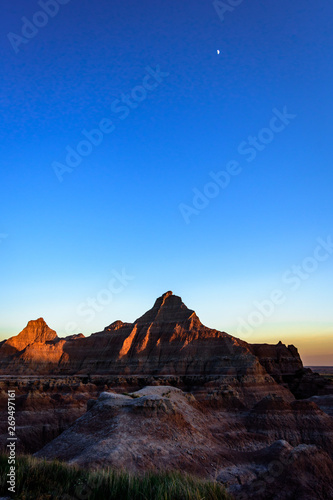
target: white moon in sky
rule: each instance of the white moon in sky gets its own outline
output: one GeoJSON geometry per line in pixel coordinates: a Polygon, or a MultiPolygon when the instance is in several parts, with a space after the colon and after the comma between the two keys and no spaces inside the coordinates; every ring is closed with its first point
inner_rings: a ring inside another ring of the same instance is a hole
{"type": "Polygon", "coordinates": [[[220,54],[220,50],[217,50],[217,54],[219,55],[220,54]]]}

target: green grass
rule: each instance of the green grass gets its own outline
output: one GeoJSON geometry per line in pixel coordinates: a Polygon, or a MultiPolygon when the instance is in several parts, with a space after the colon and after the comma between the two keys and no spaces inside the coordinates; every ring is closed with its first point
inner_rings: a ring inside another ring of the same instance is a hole
{"type": "MultiPolygon", "coordinates": [[[[72,466],[56,461],[49,462],[28,456],[18,456],[16,464],[16,492],[13,498],[24,500],[161,500],[230,500],[222,486],[217,483],[204,481],[194,477],[177,472],[153,473],[149,472],[139,476],[133,475],[128,473],[105,469],[94,472],[72,466]]],[[[6,483],[8,470],[7,456],[0,454],[0,496],[9,496],[6,483]]]]}

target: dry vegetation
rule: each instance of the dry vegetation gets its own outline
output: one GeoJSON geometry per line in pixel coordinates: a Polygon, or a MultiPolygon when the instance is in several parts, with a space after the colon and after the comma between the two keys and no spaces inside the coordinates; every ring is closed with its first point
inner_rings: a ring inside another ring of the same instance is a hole
{"type": "MultiPolygon", "coordinates": [[[[29,456],[18,456],[17,461],[17,478],[15,499],[26,500],[57,500],[61,498],[68,500],[98,500],[102,499],[115,500],[140,500],[144,499],[165,500],[230,500],[222,486],[216,483],[201,480],[178,472],[168,473],[147,473],[141,476],[135,476],[123,471],[122,472],[111,470],[88,471],[56,461],[49,462],[33,458],[29,456]]],[[[6,475],[8,471],[7,456],[0,455],[0,495],[8,496],[6,481],[6,475]]]]}

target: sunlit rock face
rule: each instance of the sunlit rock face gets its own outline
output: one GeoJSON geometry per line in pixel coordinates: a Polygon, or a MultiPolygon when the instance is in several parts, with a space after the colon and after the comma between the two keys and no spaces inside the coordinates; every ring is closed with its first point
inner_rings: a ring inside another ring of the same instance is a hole
{"type": "Polygon", "coordinates": [[[200,375],[221,373],[234,374],[241,371],[245,373],[256,373],[261,370],[256,358],[252,354],[245,344],[225,333],[205,327],[200,321],[195,312],[187,308],[179,297],[168,292],[162,296],[158,298],[152,308],[132,324],[127,324],[119,328],[111,334],[109,347],[102,357],[107,366],[106,368],[114,373],[171,374],[187,375],[192,374],[200,375]],[[113,356],[113,364],[108,363],[109,356],[113,356]]]}
{"type": "Polygon", "coordinates": [[[117,320],[101,331],[86,337],[81,334],[59,338],[54,330],[50,329],[42,318],[35,321],[30,321],[21,333],[0,344],[0,373],[35,374],[45,375],[90,374],[136,376],[140,375],[165,376],[216,376],[229,377],[231,385],[237,385],[239,377],[243,377],[243,385],[252,386],[254,395],[260,385],[264,387],[275,382],[294,388],[294,375],[302,373],[303,366],[297,350],[294,346],[258,344],[251,345],[224,332],[209,328],[203,325],[194,311],[186,307],[181,298],[168,291],[156,300],[154,306],[131,324],[117,320]]]}
{"type": "Polygon", "coordinates": [[[27,325],[18,335],[13,337],[6,341],[2,347],[2,350],[5,346],[7,347],[11,347],[17,351],[21,351],[25,349],[28,345],[35,343],[42,343],[51,342],[58,339],[56,332],[48,327],[48,326],[42,317],[38,319],[33,321],[29,321],[27,325]]]}
{"type": "Polygon", "coordinates": [[[239,375],[268,375],[251,350],[248,344],[225,333],[205,327],[200,321],[195,312],[187,308],[179,297],[168,292],[157,299],[153,307],[133,323],[114,322],[104,330],[88,337],[80,336],[72,336],[65,339],[59,339],[54,331],[50,329],[42,319],[30,322],[19,335],[8,340],[0,348],[0,367],[3,374],[7,368],[12,371],[46,373],[49,369],[54,373],[98,373],[121,374],[188,375],[203,375],[214,374],[234,376],[239,375]]]}
{"type": "Polygon", "coordinates": [[[97,467],[101,465],[130,469],[134,472],[151,469],[179,469],[222,481],[236,497],[251,500],[288,500],[295,498],[302,500],[320,500],[331,496],[328,486],[332,478],[333,438],[332,403],[329,381],[304,368],[295,346],[259,344],[251,345],[223,332],[204,326],[194,311],[187,308],[179,297],[167,292],[156,300],[152,308],[132,323],[114,322],[101,331],[86,337],[79,333],[62,339],[41,319],[30,322],[20,334],[0,344],[0,448],[5,450],[6,440],[7,391],[14,383],[17,399],[18,450],[28,452],[39,451],[38,456],[65,460],[85,466],[97,467]],[[277,464],[278,475],[272,473],[271,463],[277,464]],[[298,401],[294,398],[307,398],[316,394],[315,399],[298,401]]]}
{"type": "Polygon", "coordinates": [[[66,341],[58,337],[55,331],[49,328],[43,318],[32,321],[29,321],[27,325],[18,335],[13,337],[2,343],[0,350],[0,368],[3,373],[28,373],[32,370],[37,369],[37,371],[48,370],[58,363],[64,354],[62,347],[66,341]]]}

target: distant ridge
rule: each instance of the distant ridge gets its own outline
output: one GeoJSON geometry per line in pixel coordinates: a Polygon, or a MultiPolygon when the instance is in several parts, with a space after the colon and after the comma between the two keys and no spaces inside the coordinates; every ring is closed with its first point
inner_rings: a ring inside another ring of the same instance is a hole
{"type": "Polygon", "coordinates": [[[50,373],[65,374],[96,373],[118,375],[135,375],[139,374],[193,376],[221,375],[236,376],[252,375],[259,379],[270,374],[277,377],[294,373],[303,367],[296,348],[292,346],[287,347],[281,343],[276,346],[258,345],[251,345],[226,333],[204,326],[194,311],[188,308],[180,297],[169,291],[156,299],[153,307],[132,323],[124,323],[119,320],[114,322],[103,330],[86,337],[80,334],[59,338],[54,330],[50,329],[42,317],[31,322],[17,335],[4,342],[0,347],[0,373],[35,373],[46,374],[50,373]]]}

